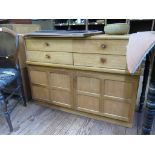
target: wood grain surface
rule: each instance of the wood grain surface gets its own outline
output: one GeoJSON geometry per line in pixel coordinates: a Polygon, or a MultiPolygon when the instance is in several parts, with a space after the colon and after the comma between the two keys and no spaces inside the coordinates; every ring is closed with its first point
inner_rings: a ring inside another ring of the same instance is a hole
{"type": "MultiPolygon", "coordinates": [[[[134,120],[134,124],[132,128],[123,127],[109,123],[92,119],[85,117],[67,113],[58,110],[50,109],[46,107],[38,105],[37,102],[29,102],[27,108],[22,105],[18,105],[13,112],[11,116],[14,128],[14,132],[10,133],[13,135],[134,135],[141,134],[141,130],[142,114],[136,113],[135,114],[134,120]]],[[[3,118],[4,117],[0,117],[0,135],[10,135],[9,130],[7,124],[3,118]]],[[[150,134],[155,134],[155,123],[154,122],[152,133],[150,134]]]]}

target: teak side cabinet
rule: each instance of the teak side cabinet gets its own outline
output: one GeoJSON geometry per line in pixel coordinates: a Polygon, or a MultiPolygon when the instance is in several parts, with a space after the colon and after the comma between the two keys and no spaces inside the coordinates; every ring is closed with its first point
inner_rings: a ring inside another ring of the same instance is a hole
{"type": "Polygon", "coordinates": [[[117,36],[99,35],[83,38],[58,38],[42,36],[38,37],[33,36],[25,36],[26,54],[27,63],[31,85],[32,97],[34,100],[39,101],[43,104],[55,108],[69,112],[90,117],[93,118],[107,121],[128,127],[132,127],[132,124],[137,94],[139,75],[138,71],[134,76],[129,74],[126,67],[126,46],[128,42],[128,36],[117,36]]]}

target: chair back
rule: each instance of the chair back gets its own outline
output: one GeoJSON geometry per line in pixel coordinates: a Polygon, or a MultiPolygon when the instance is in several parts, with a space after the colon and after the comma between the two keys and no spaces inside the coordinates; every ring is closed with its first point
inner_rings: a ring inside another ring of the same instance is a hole
{"type": "Polygon", "coordinates": [[[5,65],[5,69],[7,67],[14,67],[9,65],[15,65],[17,61],[18,55],[18,45],[19,41],[18,34],[17,34],[13,31],[7,28],[3,27],[1,28],[0,29],[0,68],[1,66],[4,67],[5,65]]]}

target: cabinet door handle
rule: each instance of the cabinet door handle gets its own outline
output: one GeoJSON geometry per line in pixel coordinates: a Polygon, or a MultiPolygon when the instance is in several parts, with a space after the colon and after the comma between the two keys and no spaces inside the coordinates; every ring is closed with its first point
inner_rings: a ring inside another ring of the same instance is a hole
{"type": "Polygon", "coordinates": [[[51,45],[47,42],[45,42],[45,45],[47,46],[51,45]]]}
{"type": "Polygon", "coordinates": [[[106,58],[102,58],[99,60],[103,63],[107,62],[106,61],[106,58]]]}
{"type": "Polygon", "coordinates": [[[105,44],[101,44],[101,48],[105,49],[106,47],[106,45],[105,44]]]}
{"type": "Polygon", "coordinates": [[[46,54],[45,57],[49,59],[52,57],[48,54],[46,54]]]}

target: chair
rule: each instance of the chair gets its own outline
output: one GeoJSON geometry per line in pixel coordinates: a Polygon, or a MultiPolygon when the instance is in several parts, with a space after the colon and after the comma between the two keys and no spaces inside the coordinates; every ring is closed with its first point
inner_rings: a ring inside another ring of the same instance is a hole
{"type": "Polygon", "coordinates": [[[20,69],[18,63],[18,47],[19,41],[18,34],[17,34],[13,31],[4,27],[0,28],[0,107],[1,113],[5,118],[7,122],[11,133],[13,130],[12,121],[11,123],[10,115],[13,110],[17,104],[21,99],[25,107],[26,105],[26,101],[24,95],[23,90],[20,73],[20,69]],[[17,100],[18,102],[14,104],[10,104],[10,99],[14,96],[18,97],[19,100],[17,100]]]}

